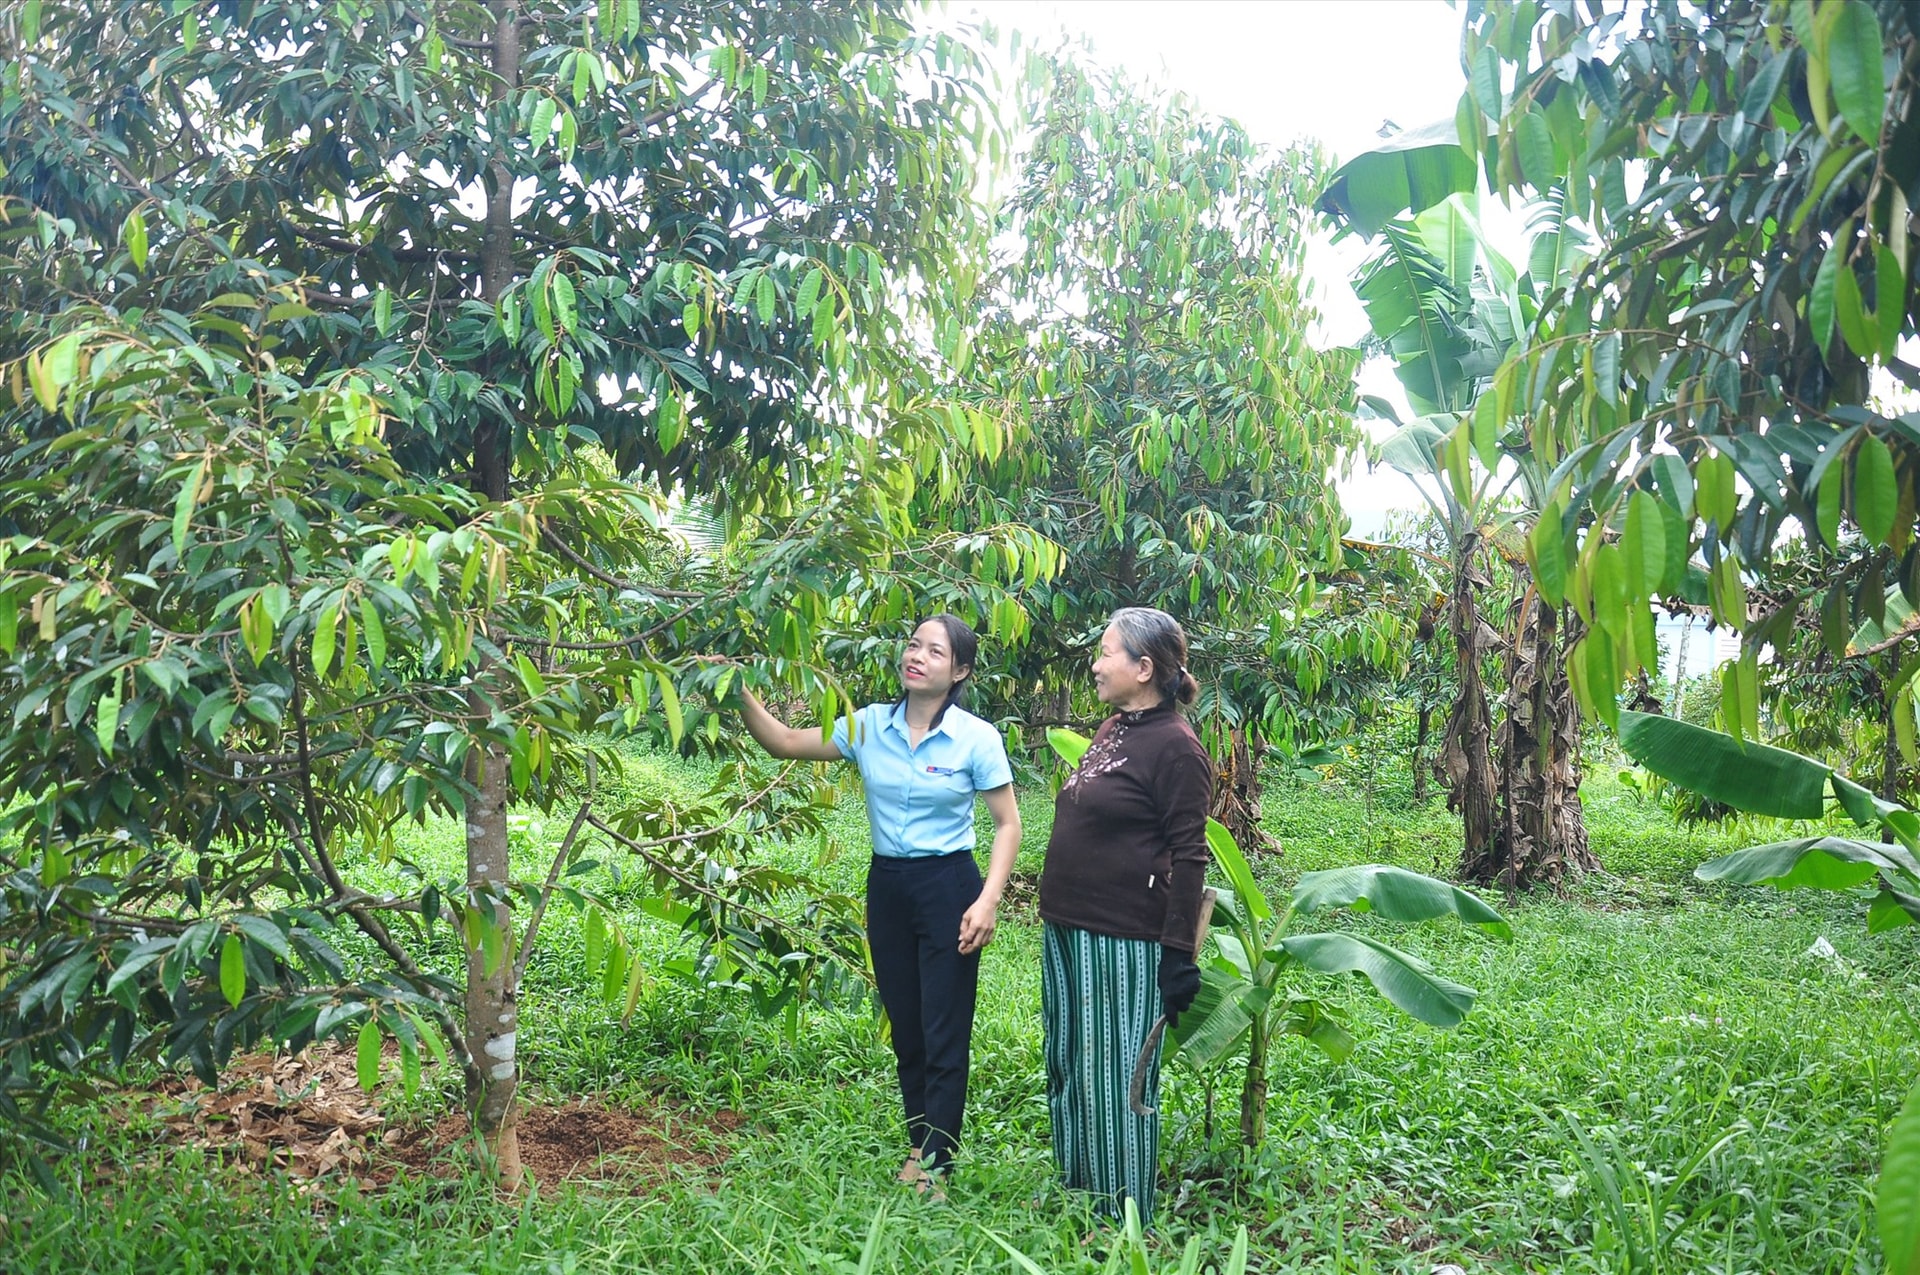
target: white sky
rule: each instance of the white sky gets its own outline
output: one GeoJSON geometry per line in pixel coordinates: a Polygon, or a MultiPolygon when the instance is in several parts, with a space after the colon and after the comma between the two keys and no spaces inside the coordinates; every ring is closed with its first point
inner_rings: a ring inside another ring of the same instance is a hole
{"type": "MultiPolygon", "coordinates": [[[[1277,146],[1310,136],[1343,159],[1374,145],[1385,119],[1407,128],[1453,117],[1464,83],[1458,57],[1461,14],[1442,0],[949,0],[950,17],[978,16],[1042,39],[1062,31],[1089,39],[1099,59],[1177,90],[1211,113],[1235,119],[1256,139],[1277,146]]],[[[1365,250],[1351,240],[1337,247],[1317,245],[1308,258],[1330,345],[1354,343],[1366,332],[1365,319],[1347,281],[1365,250]]],[[[1354,479],[1340,485],[1355,534],[1377,533],[1387,508],[1417,506],[1419,498],[1397,473],[1366,475],[1363,465],[1354,479]]],[[[1390,368],[1378,359],[1361,373],[1361,389],[1402,401],[1390,368]]]]}

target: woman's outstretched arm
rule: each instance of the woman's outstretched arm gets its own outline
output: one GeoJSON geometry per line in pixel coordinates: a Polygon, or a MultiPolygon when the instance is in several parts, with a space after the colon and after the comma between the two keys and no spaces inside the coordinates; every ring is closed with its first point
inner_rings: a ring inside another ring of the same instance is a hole
{"type": "Polygon", "coordinates": [[[742,716],[749,733],[772,756],[785,759],[817,761],[837,761],[845,759],[837,745],[815,728],[804,729],[791,727],[775,718],[749,689],[743,688],[739,691],[742,716]]]}

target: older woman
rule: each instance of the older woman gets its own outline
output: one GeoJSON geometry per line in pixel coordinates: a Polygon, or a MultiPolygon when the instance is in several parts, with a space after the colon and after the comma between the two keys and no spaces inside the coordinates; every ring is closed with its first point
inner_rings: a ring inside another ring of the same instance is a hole
{"type": "MultiPolygon", "coordinates": [[[[1055,1163],[1069,1187],[1092,1192],[1098,1209],[1118,1218],[1131,1197],[1144,1223],[1152,1219],[1159,1138],[1158,1116],[1130,1111],[1127,1088],[1152,1023],[1164,1010],[1170,1023],[1191,1006],[1200,984],[1193,946],[1209,857],[1205,834],[1214,773],[1208,754],[1176,708],[1194,701],[1199,687],[1187,669],[1187,639],[1179,624],[1161,610],[1133,607],[1114,612],[1092,665],[1097,697],[1114,710],[1059,794],[1040,887],[1039,908],[1044,925],[1043,997],[1048,1095],[1055,1163]]],[[[1152,1107],[1158,1081],[1158,1057],[1148,1069],[1146,1106],[1152,1107]]]]}

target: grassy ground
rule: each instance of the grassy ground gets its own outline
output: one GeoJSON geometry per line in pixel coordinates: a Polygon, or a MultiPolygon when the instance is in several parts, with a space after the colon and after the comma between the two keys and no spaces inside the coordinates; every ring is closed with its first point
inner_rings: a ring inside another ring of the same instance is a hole
{"type": "MultiPolygon", "coordinates": [[[[1142,1260],[1170,1272],[1188,1255],[1221,1265],[1244,1223],[1254,1271],[1418,1271],[1452,1260],[1472,1271],[1851,1271],[1873,1269],[1869,1186],[1881,1131],[1919,1061],[1912,931],[1869,941],[1857,900],[1700,887],[1689,876],[1698,861],[1771,833],[1758,827],[1685,832],[1598,765],[1586,795],[1592,839],[1611,871],[1571,899],[1525,901],[1511,909],[1517,940],[1505,946],[1436,922],[1389,936],[1483,994],[1464,1027],[1442,1034],[1394,1016],[1361,985],[1329,989],[1351,1013],[1360,1049],[1340,1066],[1287,1039],[1277,1047],[1268,1144],[1244,1160],[1231,1143],[1237,1077],[1167,1070],[1164,1217],[1142,1260]],[[1835,955],[1808,954],[1824,936],[1835,955]]],[[[381,1192],[306,1192],[155,1141],[107,1104],[75,1105],[65,1115],[87,1148],[59,1164],[53,1192],[19,1168],[0,1180],[0,1269],[11,1271],[921,1271],[1100,1270],[1104,1253],[1081,1244],[1091,1218],[1052,1182],[1041,1081],[1036,924],[1028,903],[1014,904],[985,960],[965,1167],[945,1207],[910,1198],[889,1180],[901,1152],[889,1054],[867,1014],[812,1011],[794,1038],[751,1016],[742,1000],[657,982],[627,1027],[580,987],[580,936],[557,909],[523,1001],[523,1056],[533,1100],[556,1102],[587,1092],[631,1108],[743,1114],[732,1156],[717,1174],[691,1168],[649,1195],[572,1188],[509,1206],[474,1181],[406,1177],[381,1192]]],[[[1413,803],[1403,768],[1362,757],[1323,782],[1275,781],[1265,816],[1284,853],[1259,864],[1277,886],[1312,868],[1379,859],[1429,871],[1449,865],[1457,829],[1439,802],[1413,803]]],[[[848,886],[859,882],[865,818],[852,798],[836,814],[836,833],[852,850],[828,869],[848,886]]],[[[455,828],[424,830],[410,848],[425,865],[450,871],[461,855],[455,828]]],[[[643,758],[630,776],[637,785],[700,785],[698,766],[643,758]]],[[[1021,872],[1037,875],[1050,803],[1030,795],[1021,872]]],[[[526,827],[520,838],[529,873],[555,829],[526,827]]],[[[433,1118],[432,1096],[410,1114],[433,1118]]]]}

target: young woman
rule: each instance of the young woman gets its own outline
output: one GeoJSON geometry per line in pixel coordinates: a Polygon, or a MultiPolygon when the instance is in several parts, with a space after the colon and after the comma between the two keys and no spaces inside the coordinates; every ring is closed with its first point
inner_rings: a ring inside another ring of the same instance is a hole
{"type": "MultiPolygon", "coordinates": [[[[1042,878],[1044,1051],[1055,1163],[1069,1187],[1093,1193],[1097,1209],[1118,1219],[1130,1196],[1144,1223],[1152,1220],[1157,1168],[1159,1117],[1134,1115],[1127,1100],[1132,1071],[1152,1025],[1164,1008],[1170,1024],[1191,1005],[1200,985],[1193,944],[1209,855],[1204,832],[1212,791],[1212,762],[1176,707],[1193,701],[1199,688],[1187,669],[1187,640],[1179,624],[1159,609],[1125,608],[1113,613],[1092,666],[1097,698],[1114,709],[1059,794],[1042,878]]],[[[1147,1074],[1146,1106],[1157,1106],[1158,1057],[1147,1074]]]]}
{"type": "Polygon", "coordinates": [[[777,720],[749,692],[742,695],[745,725],[768,754],[791,759],[856,761],[863,777],[874,855],[868,876],[867,929],[879,993],[889,1018],[910,1148],[898,1178],[938,1195],[962,1129],[980,953],[995,933],[999,903],[1020,845],[1021,827],[1004,743],[993,726],[959,707],[977,657],[977,636],[963,621],[942,613],[917,626],[900,662],[903,694],[896,702],[870,704],[836,725],[829,740],[816,728],[793,728],[777,720]],[[974,859],[974,804],[983,798],[996,827],[985,881],[974,859]]]}

